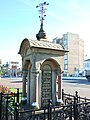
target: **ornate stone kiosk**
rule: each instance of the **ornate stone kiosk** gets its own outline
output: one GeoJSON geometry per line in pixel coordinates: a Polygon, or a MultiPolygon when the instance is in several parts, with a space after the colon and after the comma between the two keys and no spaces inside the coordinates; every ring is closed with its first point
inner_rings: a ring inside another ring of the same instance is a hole
{"type": "MultiPolygon", "coordinates": [[[[59,44],[57,44],[50,42],[46,39],[35,40],[27,39],[27,38],[22,41],[19,51],[19,55],[20,54],[22,58],[22,62],[23,80],[23,88],[22,86],[23,92],[23,98],[26,99],[27,99],[27,103],[32,105],[35,104],[36,106],[43,107],[47,106],[49,98],[50,99],[51,99],[53,104],[55,105],[56,101],[56,80],[57,76],[60,81],[61,69],[63,69],[63,60],[65,52],[66,52],[64,48],[59,44]],[[27,96],[26,94],[27,92],[27,96]]],[[[61,89],[60,84],[61,84],[58,80],[58,97],[60,100],[61,96],[61,89]]]]}

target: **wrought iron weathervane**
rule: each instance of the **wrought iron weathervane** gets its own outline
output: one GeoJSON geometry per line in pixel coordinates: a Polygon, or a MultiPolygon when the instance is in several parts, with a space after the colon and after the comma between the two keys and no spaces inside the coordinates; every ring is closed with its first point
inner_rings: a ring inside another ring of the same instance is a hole
{"type": "Polygon", "coordinates": [[[46,20],[44,18],[46,17],[45,10],[48,10],[44,7],[47,5],[49,5],[49,3],[43,2],[45,3],[41,3],[37,6],[35,7],[37,8],[41,8],[38,10],[40,15],[39,17],[41,22],[40,29],[38,33],[37,35],[36,33],[36,36],[37,40],[44,39],[46,39],[46,34],[44,30],[43,29],[43,20],[46,20]]]}

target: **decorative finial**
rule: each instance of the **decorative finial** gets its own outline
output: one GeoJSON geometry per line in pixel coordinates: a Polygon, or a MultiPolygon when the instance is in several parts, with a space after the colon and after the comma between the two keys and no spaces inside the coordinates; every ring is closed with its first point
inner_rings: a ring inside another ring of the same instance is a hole
{"type": "Polygon", "coordinates": [[[44,7],[47,5],[49,5],[49,3],[43,2],[45,3],[41,3],[37,6],[35,7],[38,8],[39,7],[41,9],[38,10],[40,14],[39,18],[40,18],[41,23],[39,33],[38,31],[38,35],[37,33],[36,36],[37,40],[44,39],[46,39],[46,34],[44,30],[43,29],[43,20],[46,20],[44,18],[46,17],[45,10],[48,10],[44,7]]]}

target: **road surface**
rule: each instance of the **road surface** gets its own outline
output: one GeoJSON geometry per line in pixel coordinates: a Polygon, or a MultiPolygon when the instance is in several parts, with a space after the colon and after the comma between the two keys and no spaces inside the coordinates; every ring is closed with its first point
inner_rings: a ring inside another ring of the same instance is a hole
{"type": "Polygon", "coordinates": [[[75,94],[75,91],[78,91],[79,96],[90,98],[90,82],[89,82],[85,79],[81,78],[83,79],[76,79],[70,80],[72,79],[68,80],[70,79],[66,80],[62,80],[62,87],[65,91],[67,93],[75,94]]]}
{"type": "MultiPolygon", "coordinates": [[[[79,91],[78,92],[80,96],[90,98],[90,81],[89,83],[86,79],[82,78],[83,79],[77,78],[79,79],[72,79],[74,80],[68,79],[63,79],[62,82],[62,88],[64,89],[65,93],[75,94],[75,91],[79,91]]],[[[22,89],[22,78],[11,78],[13,79],[9,78],[2,78],[0,81],[0,85],[4,85],[9,87],[10,88],[18,88],[22,89]]]]}

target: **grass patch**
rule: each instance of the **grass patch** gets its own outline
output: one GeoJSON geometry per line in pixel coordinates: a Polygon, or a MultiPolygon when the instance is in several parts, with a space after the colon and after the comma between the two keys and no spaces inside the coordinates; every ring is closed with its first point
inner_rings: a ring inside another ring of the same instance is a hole
{"type": "MultiPolygon", "coordinates": [[[[20,92],[19,97],[19,103],[21,103],[22,95],[22,89],[19,89],[19,94],[20,92]]],[[[17,95],[17,89],[15,88],[10,88],[10,90],[12,93],[16,93],[17,95]]],[[[17,101],[17,97],[16,96],[14,97],[13,95],[12,97],[15,101],[16,103],[17,101]]]]}
{"type": "MultiPolygon", "coordinates": [[[[10,88],[11,92],[16,93],[17,93],[17,89],[15,88],[10,88]]],[[[19,89],[19,92],[22,92],[22,89],[19,89]]]]}

